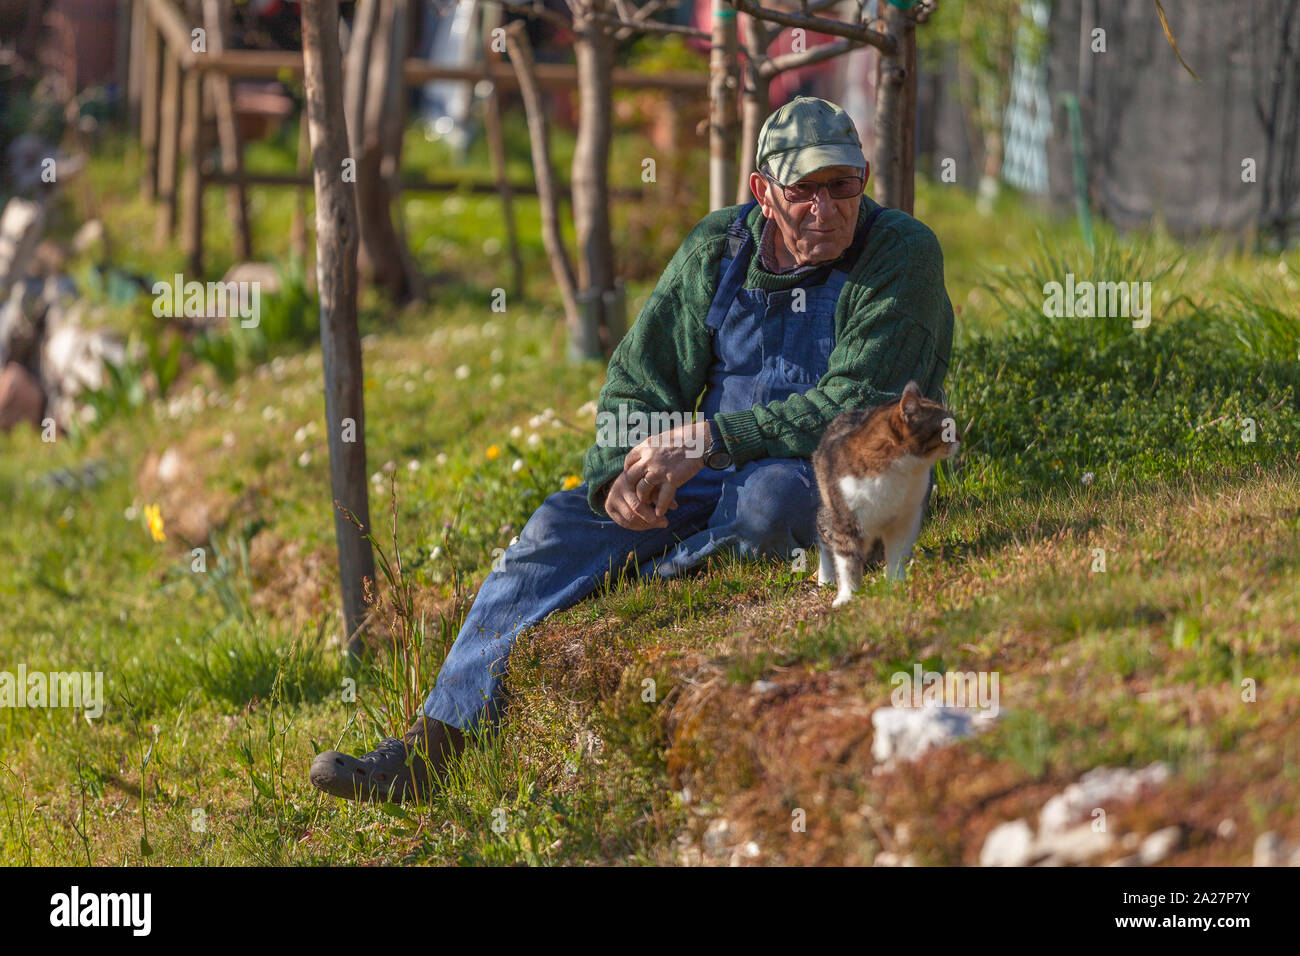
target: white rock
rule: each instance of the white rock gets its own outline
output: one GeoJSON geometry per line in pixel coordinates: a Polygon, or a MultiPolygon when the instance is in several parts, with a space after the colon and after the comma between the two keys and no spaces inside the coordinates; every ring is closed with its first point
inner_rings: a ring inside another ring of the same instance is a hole
{"type": "Polygon", "coordinates": [[[165,484],[170,484],[180,476],[183,464],[180,454],[170,447],[163,452],[157,467],[157,477],[165,484]]]}
{"type": "Polygon", "coordinates": [[[1118,802],[1128,802],[1136,798],[1143,788],[1157,786],[1169,778],[1169,769],[1165,764],[1157,762],[1137,771],[1128,768],[1098,767],[1082,775],[1077,782],[1068,786],[1059,794],[1049,799],[1040,812],[1039,835],[1064,832],[1074,821],[1090,816],[1094,809],[1118,802]]]}
{"type": "Polygon", "coordinates": [[[874,734],[872,753],[877,761],[915,760],[930,749],[948,744],[992,723],[981,719],[979,728],[973,727],[975,711],[956,708],[929,706],[918,708],[901,708],[887,706],[877,709],[872,715],[874,734]]]}
{"type": "Polygon", "coordinates": [[[1258,867],[1269,867],[1281,865],[1287,846],[1279,834],[1274,831],[1267,831],[1259,835],[1254,844],[1252,865],[1258,867]]]}
{"type": "Polygon", "coordinates": [[[1114,837],[1108,832],[1094,830],[1091,824],[1085,823],[1069,829],[1040,836],[1034,845],[1033,856],[1041,860],[1041,865],[1059,865],[1084,863],[1110,849],[1114,842],[1114,837]]]}
{"type": "Polygon", "coordinates": [[[1028,823],[1022,819],[1001,823],[988,834],[981,850],[979,861],[981,866],[1025,866],[1031,858],[1034,844],[1034,836],[1028,823]]]}
{"type": "Polygon", "coordinates": [[[1153,865],[1162,861],[1166,858],[1178,847],[1182,840],[1182,830],[1180,826],[1174,825],[1156,831],[1148,836],[1143,841],[1139,850],[1138,855],[1141,864],[1147,866],[1153,865]]]}

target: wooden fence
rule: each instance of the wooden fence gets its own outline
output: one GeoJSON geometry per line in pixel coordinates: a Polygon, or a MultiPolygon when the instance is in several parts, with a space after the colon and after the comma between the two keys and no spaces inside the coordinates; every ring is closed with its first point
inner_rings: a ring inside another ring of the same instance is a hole
{"type": "MultiPolygon", "coordinates": [[[[190,272],[197,277],[204,273],[204,190],[211,186],[229,188],[240,257],[252,256],[246,194],[248,185],[312,189],[303,121],[297,173],[256,172],[245,169],[230,92],[230,80],[302,78],[302,54],[294,51],[224,50],[219,24],[204,23],[206,52],[195,52],[191,26],[171,0],[132,0],[130,81],[133,115],[137,115],[142,152],[142,196],[159,204],[156,231],[159,242],[174,240],[179,206],[183,242],[190,272]],[[221,169],[210,168],[205,149],[207,119],[215,117],[222,155],[221,169]]],[[[421,60],[407,59],[402,67],[406,89],[438,79],[488,83],[494,114],[499,116],[499,91],[519,88],[510,64],[493,59],[475,68],[437,66],[421,60]]],[[[676,105],[707,93],[707,75],[682,72],[644,73],[625,69],[613,70],[614,88],[660,90],[676,105]]],[[[496,181],[492,184],[453,180],[401,179],[401,189],[417,192],[466,190],[475,192],[536,194],[536,185],[506,183],[503,147],[499,133],[487,137],[496,181]]],[[[547,88],[571,89],[577,86],[576,67],[568,64],[536,64],[538,83],[547,88]]],[[[640,189],[612,189],[613,198],[640,200],[640,189]]],[[[300,205],[294,231],[298,242],[305,244],[300,205]]]]}

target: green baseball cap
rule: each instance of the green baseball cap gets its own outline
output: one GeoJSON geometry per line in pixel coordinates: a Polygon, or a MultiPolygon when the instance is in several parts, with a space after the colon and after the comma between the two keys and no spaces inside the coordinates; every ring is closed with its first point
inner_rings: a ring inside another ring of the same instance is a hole
{"type": "Polygon", "coordinates": [[[776,110],[768,117],[759,133],[756,158],[759,170],[767,163],[773,177],[782,185],[789,185],[822,168],[839,165],[865,168],[867,164],[855,126],[846,111],[827,100],[808,96],[798,96],[776,110]]]}

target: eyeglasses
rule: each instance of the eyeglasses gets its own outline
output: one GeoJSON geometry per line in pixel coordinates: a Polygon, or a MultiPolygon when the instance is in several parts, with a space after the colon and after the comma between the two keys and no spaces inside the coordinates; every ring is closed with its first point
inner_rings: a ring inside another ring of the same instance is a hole
{"type": "Polygon", "coordinates": [[[781,189],[787,202],[797,204],[810,203],[824,185],[831,199],[848,199],[862,194],[864,186],[864,178],[857,176],[841,178],[822,183],[815,183],[803,181],[790,185],[783,185],[767,173],[763,173],[764,178],[781,189]]]}

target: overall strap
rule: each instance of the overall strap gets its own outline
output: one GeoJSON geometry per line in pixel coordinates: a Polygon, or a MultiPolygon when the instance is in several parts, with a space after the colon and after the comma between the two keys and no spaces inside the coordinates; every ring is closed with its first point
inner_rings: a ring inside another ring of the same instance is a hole
{"type": "Polygon", "coordinates": [[[715,333],[720,329],[730,307],[746,276],[754,245],[752,235],[746,223],[747,215],[758,204],[755,199],[743,206],[727,231],[723,258],[720,265],[720,278],[717,291],[711,303],[706,322],[709,329],[715,333]]]}

